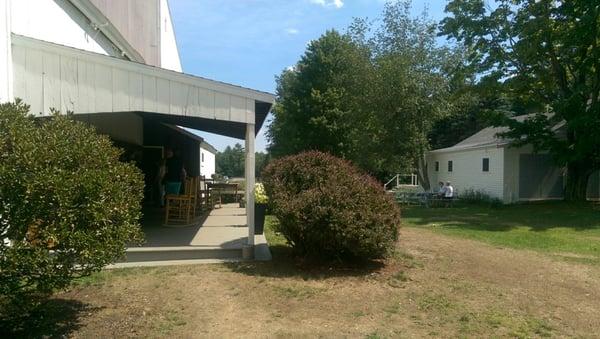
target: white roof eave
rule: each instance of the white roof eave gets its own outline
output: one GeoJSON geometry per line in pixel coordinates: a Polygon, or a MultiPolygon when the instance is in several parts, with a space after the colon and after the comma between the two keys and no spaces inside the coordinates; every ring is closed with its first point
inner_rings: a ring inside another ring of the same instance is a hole
{"type": "Polygon", "coordinates": [[[166,69],[137,62],[125,60],[119,58],[70,47],[12,33],[12,43],[32,48],[40,48],[47,51],[52,51],[75,58],[79,58],[83,56],[97,62],[110,66],[114,66],[134,72],[138,72],[171,80],[186,84],[193,85],[228,94],[247,98],[266,103],[273,104],[276,99],[275,95],[271,93],[260,91],[218,81],[166,69]]]}

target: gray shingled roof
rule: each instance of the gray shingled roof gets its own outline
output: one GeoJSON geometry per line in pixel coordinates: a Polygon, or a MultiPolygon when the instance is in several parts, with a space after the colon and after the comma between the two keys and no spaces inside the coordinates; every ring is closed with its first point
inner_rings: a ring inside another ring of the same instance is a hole
{"type": "Polygon", "coordinates": [[[510,143],[510,140],[504,139],[497,136],[499,132],[500,133],[507,131],[507,127],[487,127],[468,138],[460,142],[453,146],[445,148],[434,150],[430,152],[437,153],[448,152],[464,150],[475,148],[490,146],[500,146],[505,145],[510,143]]]}
{"type": "MultiPolygon", "coordinates": [[[[430,151],[433,153],[439,153],[457,151],[465,150],[483,147],[496,146],[496,147],[503,146],[510,144],[511,140],[498,137],[498,134],[504,132],[508,131],[508,127],[487,127],[468,138],[460,142],[453,146],[445,148],[430,151]]],[[[535,115],[536,114],[528,114],[526,115],[519,116],[512,118],[518,121],[523,121],[535,115]]],[[[559,129],[564,126],[564,123],[558,123],[553,129],[558,133],[560,133],[559,129]]]]}

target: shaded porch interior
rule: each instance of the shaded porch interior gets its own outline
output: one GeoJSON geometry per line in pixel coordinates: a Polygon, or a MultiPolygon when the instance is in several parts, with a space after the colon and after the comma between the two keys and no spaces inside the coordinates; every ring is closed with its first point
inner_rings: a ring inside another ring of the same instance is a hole
{"type": "MultiPolygon", "coordinates": [[[[242,257],[242,248],[249,243],[246,208],[239,208],[239,203],[224,204],[219,208],[212,208],[204,210],[195,217],[190,225],[171,227],[165,224],[165,211],[160,205],[157,176],[160,161],[164,157],[166,147],[174,150],[181,158],[188,176],[199,177],[201,164],[200,145],[202,138],[178,127],[188,125],[196,129],[202,126],[196,117],[193,124],[185,124],[186,120],[178,121],[164,115],[141,112],[110,113],[78,114],[75,118],[94,127],[99,133],[108,135],[124,152],[122,160],[134,162],[144,174],[145,187],[143,209],[142,229],[145,235],[145,243],[139,247],[129,247],[126,261],[134,261],[142,264],[167,260],[174,261],[183,260],[188,264],[190,259],[233,259],[242,257]],[[175,121],[179,125],[172,125],[175,121]]],[[[256,235],[253,240],[255,244],[255,257],[259,260],[270,260],[270,254],[264,236],[256,235]]],[[[233,130],[228,129],[230,122],[219,125],[219,121],[212,121],[210,131],[215,132],[219,131],[229,136],[240,136],[233,130]]],[[[116,264],[122,266],[129,263],[116,264]]]]}

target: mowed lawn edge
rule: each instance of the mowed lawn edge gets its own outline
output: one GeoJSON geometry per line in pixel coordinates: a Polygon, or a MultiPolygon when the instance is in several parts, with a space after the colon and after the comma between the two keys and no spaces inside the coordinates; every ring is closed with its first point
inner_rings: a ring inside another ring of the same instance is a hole
{"type": "Polygon", "coordinates": [[[510,205],[494,208],[476,205],[465,205],[448,208],[427,208],[411,206],[402,208],[403,226],[424,229],[443,234],[481,241],[492,245],[517,249],[525,249],[549,254],[568,260],[594,264],[600,264],[600,205],[589,203],[545,202],[539,203],[510,205]]]}

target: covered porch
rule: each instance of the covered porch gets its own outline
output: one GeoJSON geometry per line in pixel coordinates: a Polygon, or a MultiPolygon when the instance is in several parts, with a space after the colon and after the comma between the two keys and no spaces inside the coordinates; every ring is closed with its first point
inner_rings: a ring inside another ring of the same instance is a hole
{"type": "MultiPolygon", "coordinates": [[[[248,228],[246,224],[246,210],[237,204],[225,204],[220,208],[214,209],[207,215],[196,220],[193,225],[186,227],[167,227],[163,225],[160,212],[155,210],[147,211],[144,216],[143,229],[147,241],[143,245],[127,248],[126,257],[122,262],[113,265],[112,268],[169,265],[218,262],[227,261],[236,261],[243,258],[243,250],[248,242],[248,228]]],[[[265,235],[255,235],[254,259],[262,261],[272,260],[265,235]]]]}
{"type": "MultiPolygon", "coordinates": [[[[245,144],[245,208],[226,205],[194,220],[190,226],[183,228],[164,227],[159,210],[145,208],[144,225],[147,241],[144,247],[128,249],[127,261],[137,260],[146,264],[181,260],[266,258],[263,252],[264,237],[254,234],[255,138],[275,100],[272,94],[193,76],[12,34],[12,47],[14,86],[14,97],[23,99],[31,107],[30,112],[39,117],[52,115],[52,109],[73,113],[75,118],[96,127],[100,133],[108,134],[113,140],[138,149],[165,147],[163,128],[157,130],[156,126],[181,126],[244,140],[245,144]]],[[[193,144],[185,145],[186,152],[193,152],[193,144]]],[[[143,159],[129,159],[143,164],[143,159]]],[[[194,164],[193,158],[187,163],[194,164]]]]}

